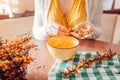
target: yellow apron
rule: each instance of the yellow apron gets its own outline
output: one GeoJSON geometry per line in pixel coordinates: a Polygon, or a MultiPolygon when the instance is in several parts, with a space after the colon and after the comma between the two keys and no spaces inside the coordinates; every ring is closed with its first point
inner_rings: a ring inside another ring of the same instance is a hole
{"type": "Polygon", "coordinates": [[[63,13],[60,7],[59,0],[52,0],[51,3],[47,18],[48,18],[48,21],[53,21],[62,25],[66,27],[70,30],[72,30],[75,26],[76,25],[82,22],[86,22],[87,20],[86,5],[86,4],[85,0],[73,0],[69,10],[67,11],[66,15],[63,15],[63,13]]]}

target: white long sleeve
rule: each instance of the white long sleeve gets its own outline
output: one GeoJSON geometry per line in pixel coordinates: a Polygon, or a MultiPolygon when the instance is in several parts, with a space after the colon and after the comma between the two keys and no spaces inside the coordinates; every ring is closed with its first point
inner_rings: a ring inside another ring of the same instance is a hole
{"type": "Polygon", "coordinates": [[[92,5],[91,3],[88,5],[93,7],[88,7],[89,9],[89,22],[93,25],[93,29],[95,37],[97,38],[101,36],[102,32],[101,20],[103,11],[102,2],[102,0],[97,0],[93,1],[92,5]]]}
{"type": "Polygon", "coordinates": [[[41,4],[40,6],[41,1],[39,0],[35,0],[35,13],[34,17],[33,30],[33,35],[35,39],[41,40],[45,39],[45,38],[47,35],[45,31],[45,27],[43,25],[42,15],[40,14],[42,14],[41,11],[41,4]]]}
{"type": "Polygon", "coordinates": [[[57,23],[53,22],[47,22],[45,14],[47,13],[47,5],[46,4],[49,4],[48,1],[44,0],[35,0],[35,11],[34,20],[33,27],[32,31],[33,29],[33,34],[34,38],[39,40],[43,40],[47,38],[48,38],[49,34],[50,36],[54,36],[57,35],[58,30],[58,26],[59,26],[57,23]],[[46,9],[44,6],[46,5],[46,9]],[[46,10],[43,9],[45,8],[46,10]]]}

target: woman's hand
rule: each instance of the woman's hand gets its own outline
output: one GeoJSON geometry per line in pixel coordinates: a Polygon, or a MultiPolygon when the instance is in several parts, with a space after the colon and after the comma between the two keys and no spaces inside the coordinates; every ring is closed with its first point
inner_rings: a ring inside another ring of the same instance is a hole
{"type": "Polygon", "coordinates": [[[58,35],[69,35],[70,33],[70,31],[65,27],[61,25],[59,25],[58,31],[58,35]]]}
{"type": "Polygon", "coordinates": [[[49,22],[49,23],[45,25],[48,27],[45,28],[47,33],[49,33],[47,34],[51,36],[64,35],[69,35],[70,33],[70,31],[65,27],[55,22],[49,22]]]}
{"type": "Polygon", "coordinates": [[[92,32],[93,31],[93,27],[91,23],[83,22],[85,23],[81,23],[75,26],[75,27],[71,33],[71,35],[79,39],[82,39],[80,38],[84,37],[84,35],[78,32],[78,33],[74,31],[76,30],[80,30],[81,29],[87,32],[92,32]]]}

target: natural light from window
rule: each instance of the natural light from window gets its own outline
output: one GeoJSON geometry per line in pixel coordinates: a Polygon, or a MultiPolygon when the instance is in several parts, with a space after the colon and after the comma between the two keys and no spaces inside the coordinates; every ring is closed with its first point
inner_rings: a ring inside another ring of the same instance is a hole
{"type": "Polygon", "coordinates": [[[28,13],[31,12],[31,15],[33,11],[34,13],[34,0],[0,0],[0,17],[3,16],[1,17],[5,16],[9,16],[9,18],[12,18],[17,16],[18,18],[20,14],[21,16],[22,14],[22,16],[28,12],[28,13]],[[30,3],[28,4],[26,6],[26,3],[30,3]]]}
{"type": "Polygon", "coordinates": [[[14,17],[13,13],[15,13],[19,11],[18,4],[19,6],[19,4],[18,0],[0,0],[0,15],[7,15],[11,18],[14,17]]]}

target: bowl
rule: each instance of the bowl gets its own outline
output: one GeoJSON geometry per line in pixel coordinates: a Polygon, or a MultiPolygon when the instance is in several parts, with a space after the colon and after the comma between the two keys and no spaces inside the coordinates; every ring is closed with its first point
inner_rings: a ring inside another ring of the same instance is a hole
{"type": "Polygon", "coordinates": [[[73,58],[73,57],[76,53],[78,49],[79,45],[79,40],[73,37],[69,36],[56,36],[54,37],[50,37],[47,41],[47,47],[49,52],[55,59],[59,59],[63,61],[66,61],[72,58],[73,58]]]}

